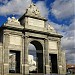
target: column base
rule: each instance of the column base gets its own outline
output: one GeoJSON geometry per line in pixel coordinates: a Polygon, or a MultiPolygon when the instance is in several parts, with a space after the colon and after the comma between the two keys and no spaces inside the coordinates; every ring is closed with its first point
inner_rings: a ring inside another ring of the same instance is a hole
{"type": "Polygon", "coordinates": [[[65,67],[60,67],[59,65],[59,74],[61,74],[65,75],[66,74],[66,70],[65,67]]]}
{"type": "Polygon", "coordinates": [[[49,65],[45,65],[45,70],[46,74],[50,74],[50,66],[49,65]]]}
{"type": "Polygon", "coordinates": [[[9,73],[9,64],[4,64],[4,73],[3,71],[4,75],[8,75],[9,73]]]}
{"type": "Polygon", "coordinates": [[[0,75],[2,74],[2,63],[0,63],[0,75]]]}
{"type": "Polygon", "coordinates": [[[27,64],[24,65],[23,63],[22,68],[22,74],[24,75],[28,75],[29,73],[29,65],[27,64]]]}

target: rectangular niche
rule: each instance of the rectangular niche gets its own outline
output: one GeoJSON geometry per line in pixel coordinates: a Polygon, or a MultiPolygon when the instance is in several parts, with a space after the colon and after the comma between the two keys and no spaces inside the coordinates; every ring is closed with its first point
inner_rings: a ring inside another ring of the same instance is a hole
{"type": "Polygon", "coordinates": [[[20,51],[10,50],[9,55],[9,73],[20,73],[20,51]]]}
{"type": "Polygon", "coordinates": [[[49,49],[57,49],[57,42],[55,41],[49,41],[49,49]]]}
{"type": "Polygon", "coordinates": [[[11,35],[10,38],[10,44],[17,45],[21,45],[21,36],[15,35],[11,35]]]}
{"type": "Polygon", "coordinates": [[[28,18],[28,25],[40,27],[44,28],[44,21],[42,20],[32,18],[28,18]]]}

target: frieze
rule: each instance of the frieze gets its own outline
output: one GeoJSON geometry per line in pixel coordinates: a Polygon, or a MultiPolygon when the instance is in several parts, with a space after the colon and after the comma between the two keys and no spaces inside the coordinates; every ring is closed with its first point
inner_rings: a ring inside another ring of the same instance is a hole
{"type": "Polygon", "coordinates": [[[61,39],[60,38],[48,36],[49,41],[50,40],[57,41],[61,41],[61,39]]]}
{"type": "Polygon", "coordinates": [[[22,36],[22,32],[20,32],[12,30],[4,30],[4,34],[10,35],[14,35],[12,34],[22,36]]]}

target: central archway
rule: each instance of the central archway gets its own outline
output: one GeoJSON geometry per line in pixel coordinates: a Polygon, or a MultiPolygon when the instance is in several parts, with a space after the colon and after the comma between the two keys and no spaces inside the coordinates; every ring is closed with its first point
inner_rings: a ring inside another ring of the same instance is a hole
{"type": "Polygon", "coordinates": [[[29,71],[30,73],[43,73],[43,47],[42,44],[40,42],[36,41],[35,40],[30,42],[29,46],[28,46],[28,50],[29,52],[28,51],[29,55],[28,55],[29,63],[32,63],[32,64],[29,64],[29,68],[31,68],[32,70],[29,71]],[[32,66],[34,66],[32,67],[32,66]],[[32,68],[33,68],[33,69],[32,68]]]}

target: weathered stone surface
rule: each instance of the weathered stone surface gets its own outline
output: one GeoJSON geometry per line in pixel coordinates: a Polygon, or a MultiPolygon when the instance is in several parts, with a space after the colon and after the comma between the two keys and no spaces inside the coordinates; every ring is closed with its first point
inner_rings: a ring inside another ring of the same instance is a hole
{"type": "Polygon", "coordinates": [[[44,21],[35,19],[33,18],[28,18],[28,25],[40,27],[44,28],[44,21]]]}
{"type": "Polygon", "coordinates": [[[21,45],[22,40],[21,37],[22,36],[12,35],[10,37],[10,44],[19,45],[21,45]]]}
{"type": "Polygon", "coordinates": [[[57,41],[53,41],[49,40],[49,49],[52,49],[57,50],[57,41]]]}
{"type": "MultiPolygon", "coordinates": [[[[18,72],[18,74],[19,75],[24,75],[29,74],[29,70],[28,57],[28,51],[29,53],[28,47],[29,43],[31,43],[36,47],[37,61],[37,72],[42,74],[48,74],[52,73],[52,68],[51,70],[52,64],[51,57],[48,55],[52,54],[56,54],[57,56],[57,64],[58,74],[66,74],[66,67],[65,56],[64,52],[61,51],[61,44],[60,46],[61,38],[62,36],[56,32],[54,28],[49,24],[47,27],[46,24],[46,20],[40,16],[40,12],[37,9],[34,4],[31,4],[29,8],[28,8],[26,13],[21,17],[19,21],[14,18],[15,17],[9,18],[8,19],[7,23],[6,23],[1,27],[0,27],[2,32],[0,32],[0,74],[3,75],[15,75],[13,74],[17,75],[18,72]],[[15,59],[16,64],[17,68],[16,66],[15,70],[16,68],[15,73],[9,73],[10,69],[9,68],[9,56],[10,52],[12,53],[16,53],[15,54],[16,61],[15,59]],[[19,74],[18,70],[19,71],[21,72],[19,74]]],[[[35,73],[33,74],[35,75],[35,73]]]]}

